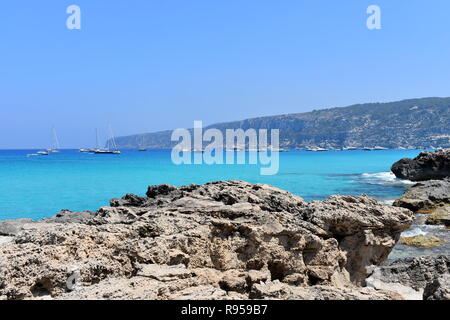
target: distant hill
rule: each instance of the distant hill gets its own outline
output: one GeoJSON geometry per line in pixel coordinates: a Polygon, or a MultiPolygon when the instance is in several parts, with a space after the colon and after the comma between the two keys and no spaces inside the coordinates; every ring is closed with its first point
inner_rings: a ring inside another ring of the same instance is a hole
{"type": "MultiPolygon", "coordinates": [[[[296,148],[319,147],[332,148],[355,147],[371,147],[378,146],[390,148],[406,147],[404,148],[450,147],[450,98],[422,98],[386,103],[376,103],[360,104],[344,107],[319,110],[303,113],[263,117],[210,125],[204,128],[216,128],[220,130],[241,128],[245,130],[249,128],[260,129],[280,129],[280,146],[286,148],[296,148]]],[[[176,144],[170,141],[171,130],[153,133],[139,134],[115,138],[117,145],[121,148],[136,148],[144,141],[145,147],[159,149],[170,148],[176,144]]]]}

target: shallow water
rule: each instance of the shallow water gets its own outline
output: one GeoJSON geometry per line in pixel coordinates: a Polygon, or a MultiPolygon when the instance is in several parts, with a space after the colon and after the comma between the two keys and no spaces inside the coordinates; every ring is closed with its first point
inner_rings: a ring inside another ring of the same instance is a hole
{"type": "MultiPolygon", "coordinates": [[[[412,182],[396,179],[390,171],[390,166],[400,158],[417,156],[420,150],[389,150],[368,152],[363,150],[318,152],[294,151],[280,153],[280,167],[278,175],[268,176],[260,175],[260,165],[173,165],[169,150],[156,150],[144,152],[125,150],[119,155],[100,155],[80,153],[76,150],[66,150],[47,156],[29,157],[25,156],[37,150],[0,150],[0,220],[26,217],[36,219],[53,216],[62,209],[68,209],[76,211],[87,210],[95,210],[102,206],[108,205],[111,198],[120,197],[127,193],[144,195],[148,185],[167,183],[177,186],[219,180],[239,179],[255,183],[266,183],[289,191],[302,197],[307,201],[323,199],[333,194],[368,194],[387,204],[391,204],[412,182]]],[[[429,226],[422,225],[419,215],[416,223],[405,235],[432,234],[448,241],[443,246],[427,249],[397,245],[388,259],[421,255],[435,255],[449,252],[450,232],[443,227],[429,226]]]]}
{"type": "Polygon", "coordinates": [[[417,214],[414,222],[410,229],[402,233],[402,237],[410,237],[418,235],[431,235],[439,238],[445,241],[442,245],[432,248],[425,248],[415,247],[403,245],[398,243],[390,254],[389,256],[389,260],[394,260],[400,258],[404,258],[413,256],[432,255],[448,255],[450,252],[450,229],[449,229],[442,225],[424,225],[427,215],[423,214],[417,214]]]}
{"type": "Polygon", "coordinates": [[[323,199],[333,194],[368,194],[388,203],[403,192],[408,183],[397,179],[389,172],[390,166],[400,158],[417,156],[419,150],[353,151],[309,152],[303,151],[295,151],[280,153],[280,169],[278,174],[273,176],[260,176],[260,165],[174,165],[171,161],[170,150],[159,150],[144,152],[126,150],[120,155],[99,155],[80,153],[75,150],[65,150],[48,156],[26,157],[26,154],[35,152],[35,150],[16,150],[14,151],[0,151],[0,220],[27,217],[35,219],[51,216],[62,209],[78,210],[95,210],[101,206],[108,205],[110,198],[119,197],[127,193],[144,194],[148,185],[167,183],[179,186],[192,183],[203,183],[216,180],[240,179],[255,183],[267,183],[301,196],[307,201],[323,199]]]}

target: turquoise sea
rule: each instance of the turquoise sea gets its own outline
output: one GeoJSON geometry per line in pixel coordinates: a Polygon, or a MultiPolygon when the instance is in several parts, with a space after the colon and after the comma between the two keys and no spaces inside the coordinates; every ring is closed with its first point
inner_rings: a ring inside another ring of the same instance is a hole
{"type": "Polygon", "coordinates": [[[148,185],[167,183],[178,186],[194,183],[198,184],[217,180],[240,179],[255,183],[266,183],[289,191],[302,197],[307,201],[323,199],[333,194],[348,194],[357,195],[365,193],[387,202],[402,194],[408,182],[397,180],[389,173],[391,164],[404,157],[415,157],[421,150],[345,151],[311,152],[303,151],[293,151],[280,153],[280,167],[278,175],[268,176],[260,176],[260,165],[176,165],[171,162],[170,150],[152,150],[145,152],[134,150],[123,150],[121,155],[104,155],[81,153],[76,150],[66,150],[46,156],[26,157],[37,150],[1,150],[0,155],[0,220],[21,218],[25,217],[36,219],[52,216],[62,209],[68,209],[76,211],[93,210],[109,204],[109,200],[114,197],[120,197],[127,193],[144,195],[148,185]]]}

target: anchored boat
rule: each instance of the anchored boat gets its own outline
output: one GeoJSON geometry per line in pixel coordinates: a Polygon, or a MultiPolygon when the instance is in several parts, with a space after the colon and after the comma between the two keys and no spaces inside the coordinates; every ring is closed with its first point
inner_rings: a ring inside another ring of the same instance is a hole
{"type": "Polygon", "coordinates": [[[144,135],[142,135],[142,137],[140,145],[138,149],[138,151],[143,152],[148,150],[144,147],[144,135]]]}
{"type": "Polygon", "coordinates": [[[45,150],[49,153],[58,153],[60,148],[59,140],[57,135],[55,127],[52,128],[53,141],[53,145],[51,149],[50,149],[45,150]]]}
{"type": "MultiPolygon", "coordinates": [[[[105,149],[101,149],[97,148],[94,152],[96,154],[121,154],[121,152],[122,151],[118,150],[115,140],[112,130],[111,126],[109,126],[109,133],[110,137],[107,142],[107,145],[105,149]]],[[[98,131],[97,133],[97,142],[98,140],[98,131]]]]}

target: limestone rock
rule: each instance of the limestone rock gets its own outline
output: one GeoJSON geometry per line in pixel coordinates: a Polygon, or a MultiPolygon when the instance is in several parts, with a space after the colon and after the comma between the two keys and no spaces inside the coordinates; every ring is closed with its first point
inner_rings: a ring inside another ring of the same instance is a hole
{"type": "Polygon", "coordinates": [[[415,236],[407,237],[403,237],[401,238],[399,243],[402,244],[416,247],[420,247],[429,248],[442,245],[445,242],[437,237],[429,235],[417,235],[415,236]]]}
{"type": "Polygon", "coordinates": [[[450,226],[450,206],[445,206],[436,209],[432,211],[426,220],[426,224],[433,225],[441,225],[450,226]]]}
{"type": "MultiPolygon", "coordinates": [[[[166,185],[149,187],[146,198],[127,194],[123,199],[112,199],[110,207],[103,207],[94,213],[77,214],[65,211],[55,218],[34,222],[27,221],[7,233],[12,240],[0,246],[0,299],[39,299],[49,297],[63,299],[214,299],[249,298],[256,284],[266,281],[278,281],[286,288],[315,287],[306,296],[316,299],[337,298],[387,298],[386,294],[362,288],[344,290],[335,288],[363,285],[373,266],[382,262],[390,252],[403,231],[411,225],[413,218],[410,210],[386,206],[366,196],[333,196],[326,200],[307,203],[301,198],[279,189],[265,185],[256,185],[240,181],[220,181],[206,184],[175,187],[166,185]]],[[[2,230],[11,230],[11,224],[2,230]]]]}
{"type": "Polygon", "coordinates": [[[24,224],[28,224],[33,222],[32,219],[18,219],[16,220],[8,220],[0,221],[0,236],[14,236],[18,234],[23,228],[24,224]]]}
{"type": "Polygon", "coordinates": [[[421,300],[422,297],[427,298],[433,294],[441,284],[437,286],[432,286],[429,284],[442,277],[448,278],[450,271],[450,256],[426,257],[399,259],[388,264],[379,266],[375,268],[372,274],[367,280],[368,286],[380,290],[386,290],[396,292],[404,298],[410,300],[421,300]],[[429,293],[424,296],[424,290],[429,293]],[[429,287],[428,290],[424,288],[429,287]]]}
{"type": "Polygon", "coordinates": [[[443,180],[432,180],[418,183],[412,186],[398,199],[394,202],[394,206],[407,208],[415,212],[419,211],[428,212],[438,207],[446,204],[450,204],[450,179],[445,179],[443,180]]]}
{"type": "Polygon", "coordinates": [[[321,285],[309,287],[301,287],[290,285],[277,281],[272,282],[257,284],[253,287],[249,297],[256,299],[301,300],[399,300],[402,298],[395,293],[386,291],[379,291],[369,288],[361,288],[353,287],[341,288],[321,285]]]}

